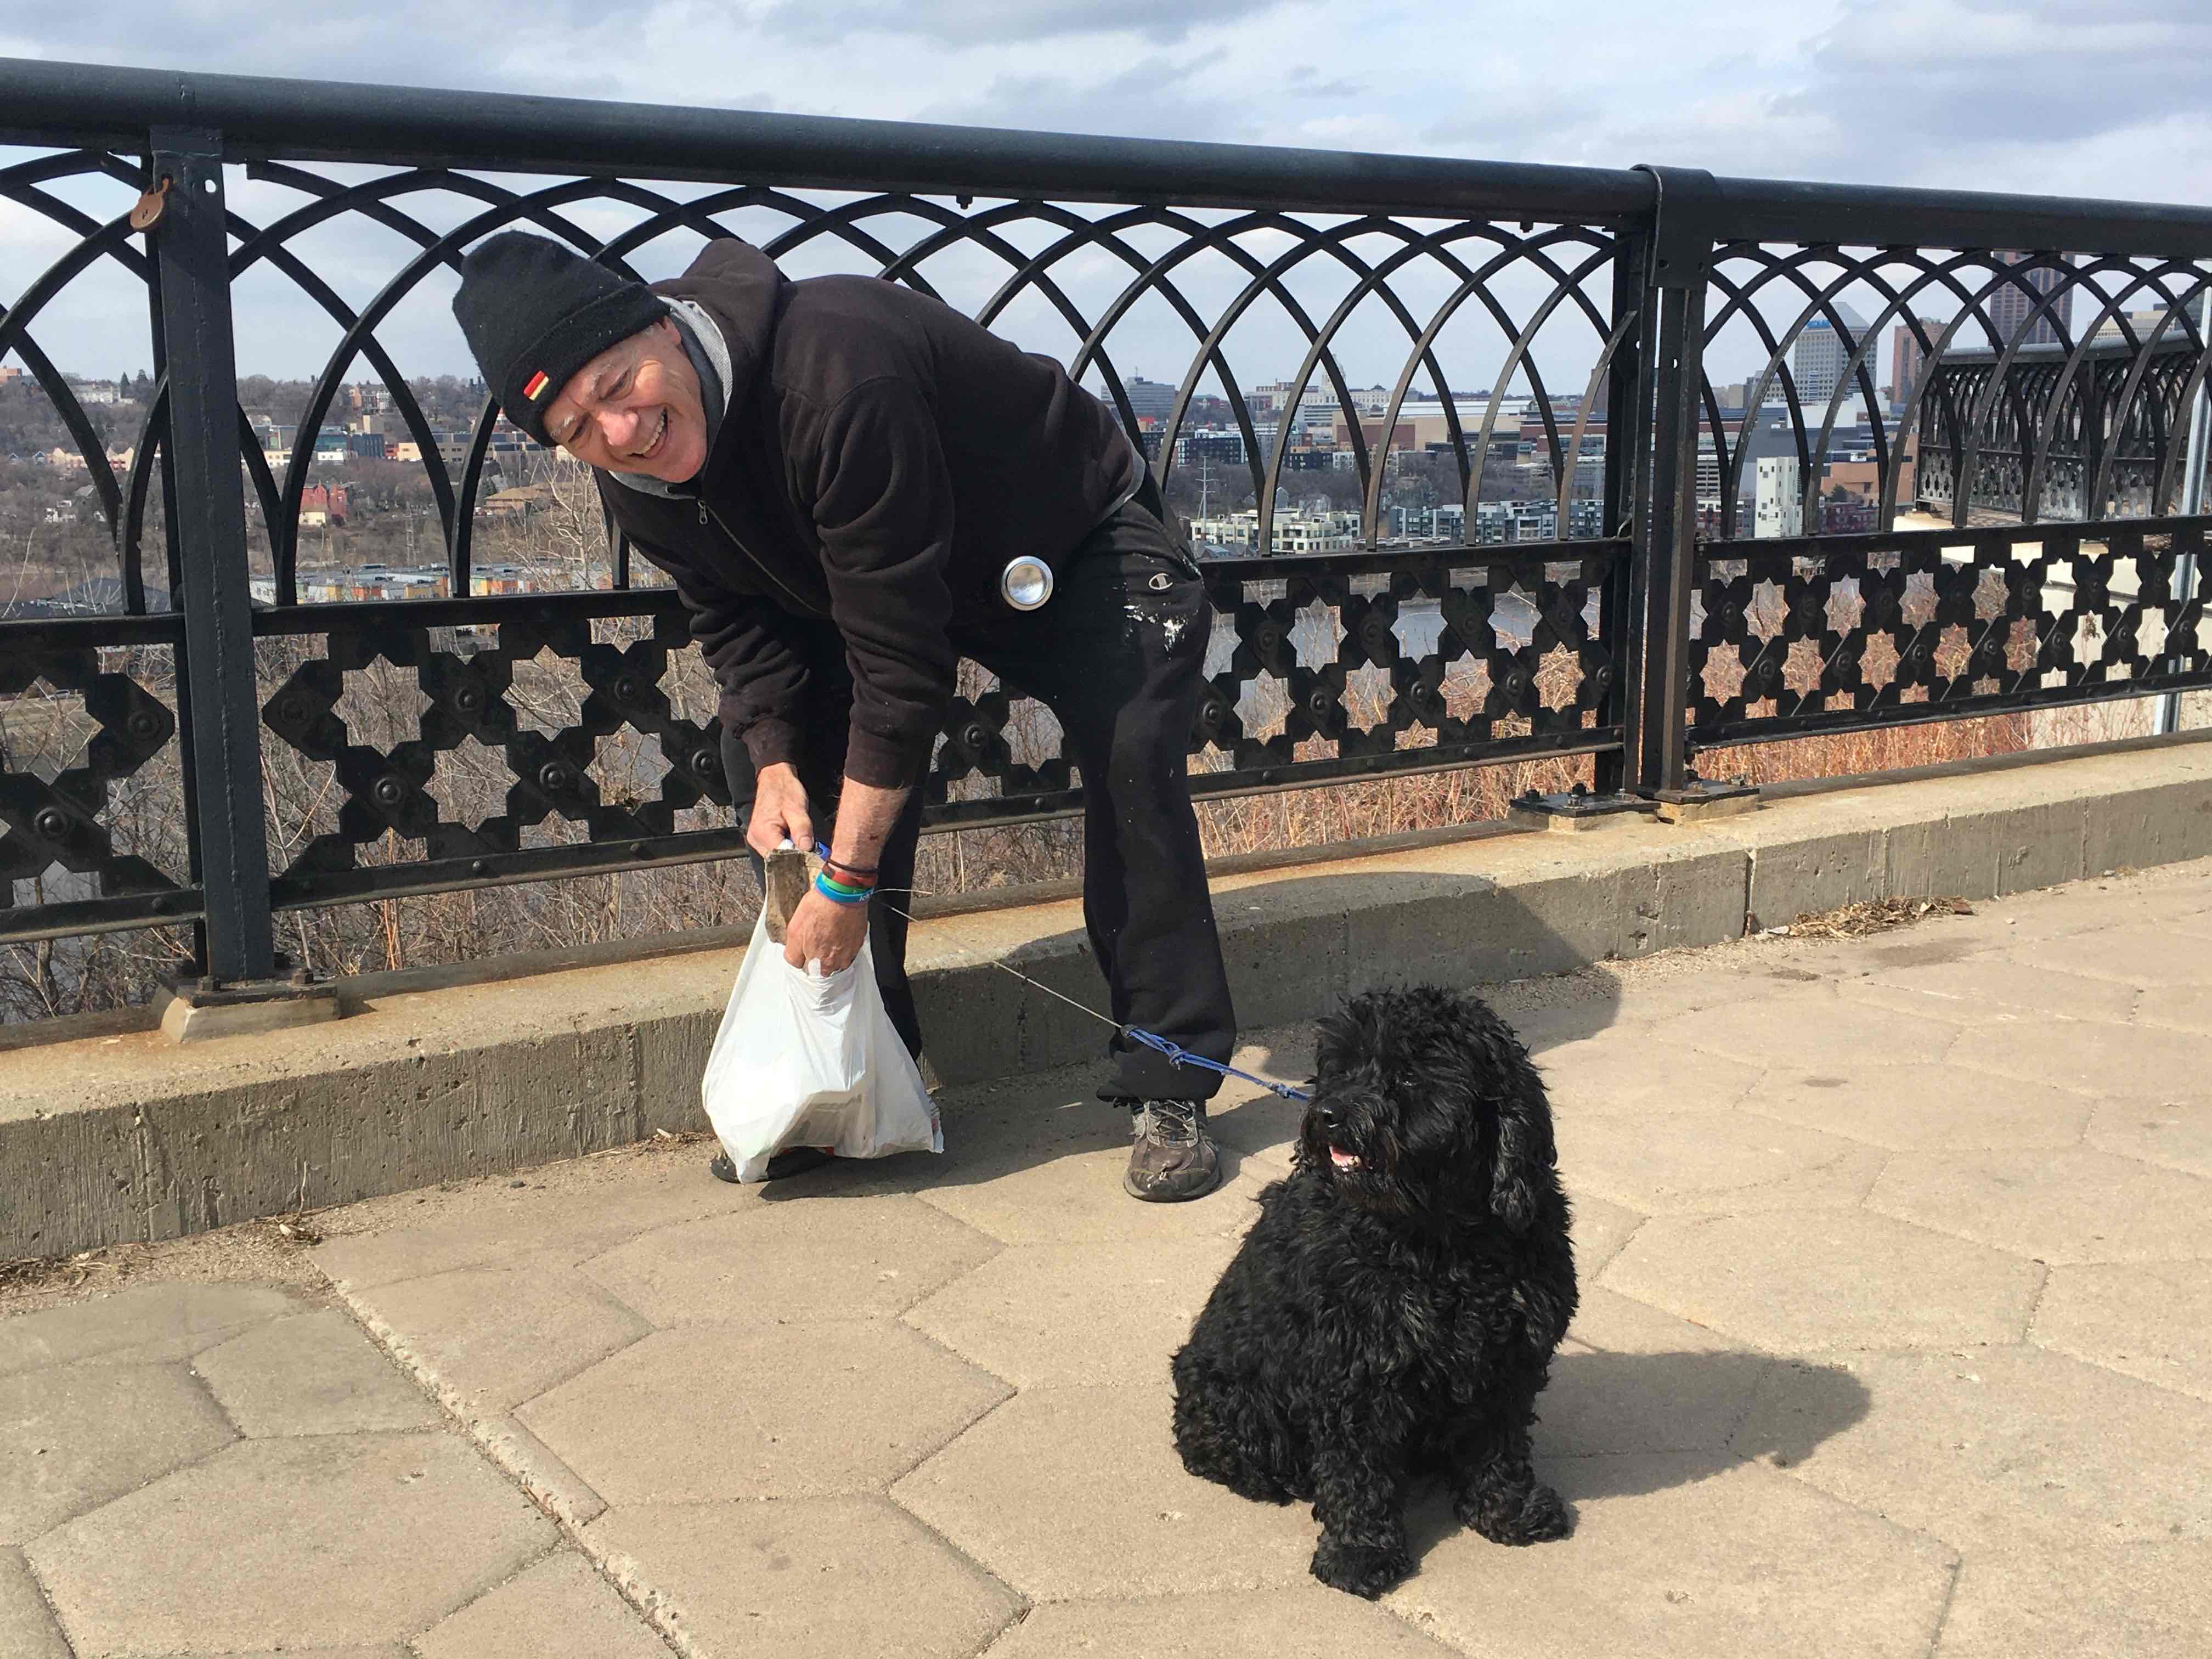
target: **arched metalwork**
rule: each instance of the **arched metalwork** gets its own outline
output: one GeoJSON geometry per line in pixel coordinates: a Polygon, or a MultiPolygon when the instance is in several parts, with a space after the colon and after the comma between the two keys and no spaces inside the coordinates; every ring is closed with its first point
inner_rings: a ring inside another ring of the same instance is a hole
{"type": "MultiPolygon", "coordinates": [[[[322,331],[289,456],[275,462],[239,412],[240,489],[261,533],[210,556],[252,564],[252,703],[184,717],[258,720],[264,747],[322,780],[323,800],[272,847],[268,891],[278,908],[729,854],[714,724],[671,696],[682,607],[613,545],[592,590],[483,593],[494,489],[550,466],[477,388],[460,413],[425,391],[422,356],[460,257],[495,229],[528,227],[633,276],[672,276],[696,242],[743,235],[799,275],[835,270],[905,283],[1061,360],[1109,405],[1175,501],[1200,453],[1232,479],[1206,567],[1218,617],[1191,750],[1200,793],[1229,793],[1542,754],[1596,753],[1601,783],[1666,784],[1698,747],[1763,735],[2080,702],[2212,681],[2197,639],[2201,521],[2178,515],[2185,439],[2211,367],[2212,215],[1727,181],[1725,191],[1647,173],[966,134],[901,149],[902,130],[684,111],[574,157],[540,101],[342,89],[314,131],[209,88],[203,108],[233,167],[222,219],[235,333],[322,331]],[[436,524],[435,598],[301,602],[316,573],[301,529],[322,438],[356,393],[380,404],[436,524]],[[417,703],[395,736],[349,726],[349,676],[407,676],[417,703]],[[497,811],[464,812],[445,787],[453,757],[472,744],[500,757],[507,793],[497,811]],[[654,789],[617,798],[594,775],[599,745],[620,738],[659,757],[654,789]],[[525,663],[574,684],[574,716],[533,720],[516,679],[525,663]],[[1650,757],[1629,741],[1638,702],[1686,714],[1650,757]],[[1705,477],[1662,496],[1654,453],[1678,438],[1705,477]],[[1335,504],[1326,519],[1277,508],[1301,483],[1335,504]],[[1882,387],[1885,354],[1919,362],[1910,384],[1882,387]]],[[[0,87],[52,147],[0,164],[0,196],[52,227],[62,247],[0,307],[0,339],[45,396],[116,542],[118,616],[0,617],[0,647],[94,711],[100,756],[70,783],[0,769],[0,878],[61,866],[97,890],[59,905],[0,904],[0,939],[197,915],[200,878],[103,842],[99,787],[180,759],[169,708],[117,651],[190,652],[179,618],[149,610],[143,559],[179,514],[228,481],[179,475],[174,410],[236,401],[196,347],[163,333],[161,233],[131,225],[170,105],[121,70],[79,119],[34,66],[7,66],[0,87]],[[45,341],[62,299],[115,278],[143,292],[155,380],[126,463],[45,341]]],[[[1050,724],[1002,688],[981,683],[950,706],[927,794],[933,824],[1004,823],[1073,810],[1076,778],[1050,724]]]]}

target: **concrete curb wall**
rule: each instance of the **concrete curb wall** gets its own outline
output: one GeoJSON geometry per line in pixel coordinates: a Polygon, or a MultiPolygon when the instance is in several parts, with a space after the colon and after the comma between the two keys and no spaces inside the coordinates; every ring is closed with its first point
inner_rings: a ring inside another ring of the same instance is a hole
{"type": "MultiPolygon", "coordinates": [[[[154,1239],[590,1152],[670,1129],[703,1127],[696,1083],[742,951],[728,947],[454,988],[375,994],[337,1024],[179,1046],[150,1030],[32,1044],[0,1053],[0,1257],[59,1255],[120,1241],[154,1239]]],[[[1214,897],[1242,1023],[1249,1029],[1310,1018],[1356,985],[1395,977],[1481,984],[1719,942],[1848,902],[1892,895],[1984,897],[2212,854],[2212,744],[2180,744],[1778,798],[1755,813],[1678,827],[1640,820],[1583,834],[1509,834],[1216,878],[1214,897]]],[[[1092,1007],[1104,996],[1073,899],[923,921],[909,952],[933,1064],[950,1084],[1063,1065],[1101,1053],[1103,1026],[994,967],[1002,961],[1092,1007]]]]}

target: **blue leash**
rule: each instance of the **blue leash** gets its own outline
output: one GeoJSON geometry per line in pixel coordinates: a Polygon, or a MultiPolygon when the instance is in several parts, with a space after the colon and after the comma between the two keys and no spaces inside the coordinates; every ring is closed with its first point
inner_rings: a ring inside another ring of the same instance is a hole
{"type": "Polygon", "coordinates": [[[1190,1054],[1171,1041],[1137,1028],[1126,1026],[1120,1028],[1129,1038],[1160,1054],[1176,1065],[1196,1067],[1258,1085],[1282,1098],[1310,1101],[1311,1094],[1285,1083],[1270,1080],[1226,1065],[1190,1054]]]}
{"type": "MultiPolygon", "coordinates": [[[[1173,1064],[1209,1071],[1227,1078],[1235,1078],[1259,1085],[1281,1098],[1310,1102],[1311,1093],[1286,1084],[1268,1079],[1193,1054],[1164,1037],[1133,1027],[1119,1025],[1106,1016],[1036,980],[1005,962],[984,957],[988,963],[1113,1027],[1139,1044],[1164,1055],[1173,1064]]],[[[830,856],[828,848],[817,842],[817,854],[826,860],[830,856]]],[[[890,905],[893,910],[911,921],[911,916],[890,905]]]]}

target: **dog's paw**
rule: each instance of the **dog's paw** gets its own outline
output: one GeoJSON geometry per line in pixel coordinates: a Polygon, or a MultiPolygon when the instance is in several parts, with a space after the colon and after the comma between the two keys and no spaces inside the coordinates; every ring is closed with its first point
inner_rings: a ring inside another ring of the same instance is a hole
{"type": "Polygon", "coordinates": [[[1311,1574],[1323,1583],[1370,1601],[1377,1598],[1412,1574],[1413,1563],[1402,1546],[1382,1548],[1340,1542],[1324,1535],[1318,1544],[1310,1565],[1311,1574]]]}
{"type": "Polygon", "coordinates": [[[1488,1540],[1503,1545],[1522,1546],[1563,1539],[1571,1531],[1571,1518],[1563,1500],[1553,1488],[1539,1482],[1516,1494],[1486,1494],[1475,1498],[1463,1498],[1454,1506],[1458,1520],[1488,1540]]]}

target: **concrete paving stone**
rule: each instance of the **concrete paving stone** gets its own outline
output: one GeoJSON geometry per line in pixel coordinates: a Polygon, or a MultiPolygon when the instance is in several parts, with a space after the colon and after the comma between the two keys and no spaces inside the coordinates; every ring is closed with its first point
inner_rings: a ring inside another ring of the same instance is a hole
{"type": "Polygon", "coordinates": [[[2149,908],[2148,923],[2202,939],[2212,939],[2212,903],[2207,903],[2201,872],[2195,876],[2195,888],[2176,888],[2160,895],[2149,908]]]}
{"type": "Polygon", "coordinates": [[[1644,1214],[1589,1194],[1573,1191],[1571,1196],[1571,1228],[1575,1261],[1580,1282],[1587,1287],[1645,1221],[1644,1214]]]}
{"type": "Polygon", "coordinates": [[[2040,1084],[1947,1066],[1905,1065],[1845,1076],[1777,1069],[1743,1105],[1750,1112],[1894,1151],[2069,1146],[2079,1143],[2095,1104],[2090,1097],[2040,1084]]]}
{"type": "Polygon", "coordinates": [[[232,1420],[248,1437],[363,1432],[435,1426],[441,1419],[434,1405],[405,1378],[343,1311],[327,1310],[262,1324],[201,1355],[192,1366],[232,1420]]]}
{"type": "Polygon", "coordinates": [[[71,1655],[42,1593],[18,1552],[0,1550],[0,1650],[15,1659],[71,1659],[71,1655]]]}
{"type": "Polygon", "coordinates": [[[1884,1153],[1859,1143],[1749,1113],[1723,1110],[1559,1119],[1555,1127],[1560,1169],[1574,1191],[1590,1191],[1650,1214],[1731,1212],[1856,1206],[1886,1161],[1884,1153]]]}
{"type": "Polygon", "coordinates": [[[606,1511],[605,1501],[509,1413],[483,1413],[469,1417],[466,1427],[471,1437],[496,1464],[515,1479],[541,1507],[569,1527],[580,1528],[606,1511]]]}
{"type": "Polygon", "coordinates": [[[1838,1349],[2021,1341],[2045,1269],[2025,1259],[1862,1211],[1830,1210],[1728,1217],[1655,1218],[1646,1223],[1601,1275],[1604,1286],[1771,1352],[1799,1352],[1838,1349]]]}
{"type": "Polygon", "coordinates": [[[1735,1449],[1756,1458],[1775,1445],[1790,1449],[1790,1474],[1874,1514],[1942,1539],[1968,1553],[2008,1550],[2023,1535],[2055,1546],[2212,1538],[2212,1407],[2033,1346],[1994,1348],[1858,1356],[1841,1368],[1778,1369],[1763,1381],[1735,1449]],[[1844,1418],[1851,1390],[1863,1390],[1866,1402],[1855,1419],[1817,1437],[1803,1431],[1807,1420],[1825,1424],[1844,1418]]]}
{"type": "Polygon", "coordinates": [[[987,1650],[987,1659],[1059,1659],[1075,1653],[1112,1656],[1114,1659],[1223,1659],[1226,1656],[1266,1655],[1270,1659],[1437,1659],[1451,1652],[1387,1611],[1315,1583],[1307,1587],[1270,1591],[1176,1596],[1146,1601],[1062,1601],[1038,1605],[987,1650]]]}
{"type": "Polygon", "coordinates": [[[1826,987],[1779,994],[1691,1014],[1668,1026],[1670,1040],[1764,1067],[1790,1066],[1824,1073],[1873,1066],[1941,1061],[1961,1036],[1956,1024],[1883,1009],[1838,995],[1826,987]]]}
{"type": "Polygon", "coordinates": [[[1292,1167],[1292,1155],[1307,1107],[1306,1102],[1287,1099],[1231,1084],[1238,1091],[1233,1096],[1228,1088],[1209,1105],[1208,1123],[1217,1144],[1231,1149],[1255,1167],[1250,1171],[1265,1181],[1288,1174],[1292,1167]]]}
{"type": "Polygon", "coordinates": [[[0,1546],[28,1542],[55,1526],[230,1443],[236,1432],[184,1366],[90,1364],[0,1376],[0,1546]]]}
{"type": "Polygon", "coordinates": [[[1549,986],[1560,981],[1547,978],[1497,988],[1485,998],[1507,1021],[1525,1047],[1540,1062],[1548,1055],[1597,1038],[1617,1026],[1617,1003],[1611,995],[1591,996],[1556,1003],[1522,1004],[1516,994],[1528,986],[1549,986]]]}
{"type": "Polygon", "coordinates": [[[896,1323],[827,1322],[767,1326],[702,1325],[654,1334],[524,1407],[516,1418],[616,1509],[632,1504],[839,1494],[881,1488],[1006,1397],[1006,1385],[896,1323]]]}
{"type": "Polygon", "coordinates": [[[2140,925],[2098,928],[2062,939],[2028,942],[2012,953],[2016,961],[2145,989],[2179,985],[2212,985],[2212,940],[2167,927],[2140,925]]]}
{"type": "Polygon", "coordinates": [[[920,1194],[926,1201],[980,1231],[1007,1244],[1100,1242],[1127,1238],[1240,1237],[1257,1217],[1257,1194],[1282,1171],[1271,1168],[1227,1174],[1221,1186],[1201,1199],[1175,1204],[1146,1204],[1129,1198],[1121,1185],[1127,1158],[1127,1138],[1108,1149],[1066,1155],[980,1179],[953,1178],[920,1194]]]}
{"type": "Polygon", "coordinates": [[[418,1659],[667,1659],[668,1650],[659,1636],[589,1563],[572,1550],[562,1549],[434,1626],[412,1642],[418,1659]]]}
{"type": "Polygon", "coordinates": [[[1550,1383],[1537,1401],[1536,1452],[1543,1456],[1723,1449],[1743,1418],[1759,1378],[1775,1361],[1771,1356],[1745,1351],[1724,1337],[1600,1287],[1584,1289],[1579,1310],[1552,1368],[1550,1383]]]}
{"type": "Polygon", "coordinates": [[[319,1267],[343,1288],[362,1288],[523,1257],[565,1257],[572,1265],[658,1227],[718,1213],[757,1199],[758,1190],[716,1182],[704,1170],[711,1146],[690,1155],[671,1154],[641,1159],[585,1188],[556,1190],[532,1177],[496,1176],[465,1184],[465,1203],[441,1202],[428,1223],[409,1216],[416,1200],[400,1194],[331,1212],[325,1218],[326,1242],[312,1252],[319,1267]]]}
{"type": "Polygon", "coordinates": [[[2140,993],[2135,988],[2002,955],[1943,963],[1883,970],[1847,984],[1850,997],[1911,1013],[1968,1024],[1982,1023],[1994,1008],[2081,1019],[2124,1021],[2130,1017],[2140,993]]]}
{"type": "Polygon", "coordinates": [[[289,1647],[264,1652],[246,1653],[234,1650],[219,1656],[201,1652],[149,1656],[149,1659],[413,1659],[413,1656],[403,1645],[380,1644],[368,1646],[354,1645],[305,1649],[289,1647]]]}
{"type": "Polygon", "coordinates": [[[1977,906],[1978,916],[2002,927],[2001,938],[2016,942],[2059,939],[2130,927],[2164,927],[2178,925],[2182,920],[2181,906],[2171,896],[2147,892],[2132,892],[2119,885],[2093,879],[2032,893],[2015,894],[1977,906]]]}
{"type": "Polygon", "coordinates": [[[2152,1383],[2212,1401],[2212,1261],[2186,1261],[2053,1267],[2031,1325],[2030,1340],[2039,1345],[2152,1383]]]}
{"type": "Polygon", "coordinates": [[[1867,1199],[1867,1207],[1940,1231],[2054,1263],[2212,1256],[2212,1188],[2203,1179],[2088,1148],[1898,1154],[1885,1169],[1867,1199]]]}
{"type": "Polygon", "coordinates": [[[1733,1107],[1745,1100],[1762,1077],[1760,1067],[1637,1032],[1611,1031],[1548,1051],[1537,1060],[1555,1116],[1567,1118],[1680,1113],[1733,1107]]]}
{"type": "Polygon", "coordinates": [[[2026,1018],[2008,1024],[1990,1024],[1964,1030],[1948,1058],[1948,1064],[2106,1096],[2185,1097],[2204,1090],[2207,1048],[2203,1036],[2143,1026],[2026,1018]]]}
{"type": "Polygon", "coordinates": [[[911,1194],[998,1241],[1009,1243],[1071,1243],[1149,1237],[1240,1236],[1255,1217],[1251,1200],[1283,1170],[1277,1163],[1244,1170],[1237,1143],[1222,1140],[1224,1184],[1203,1199],[1175,1205],[1146,1204],[1129,1198],[1121,1187],[1130,1139],[1128,1111],[1091,1097],[1096,1066],[966,1090],[944,1103],[947,1152],[941,1158],[905,1158],[830,1166],[769,1195],[772,1203],[911,1194]]]}
{"type": "Polygon", "coordinates": [[[432,1433],[248,1440],[46,1535],[27,1553],[51,1593],[65,1631],[81,1654],[253,1652],[397,1641],[434,1623],[552,1546],[559,1535],[551,1523],[457,1437],[432,1433]]]}
{"type": "Polygon", "coordinates": [[[2096,1104],[2084,1136],[2090,1145],[2106,1152],[2204,1176],[2212,1176],[2212,1097],[2107,1099],[2096,1104]]]}
{"type": "MultiPolygon", "coordinates": [[[[1244,1030],[1231,1059],[1237,1068],[1274,1080],[1301,1085],[1310,1079],[1314,1070],[1316,1036],[1314,1022],[1304,1022],[1244,1030]]],[[[1237,1079],[1224,1079],[1224,1092],[1250,1087],[1237,1079]]]]}
{"type": "Polygon", "coordinates": [[[895,1195],[872,1198],[815,1198],[751,1205],[731,1214],[661,1229],[582,1264],[581,1272],[658,1328],[715,1321],[863,1318],[896,1316],[965,1271],[989,1260],[1000,1245],[915,1197],[895,1195]]]}
{"type": "Polygon", "coordinates": [[[1675,971],[1661,974],[1644,968],[1623,973],[1612,964],[1599,964],[1595,971],[1621,973],[1613,993],[1613,1015],[1606,1029],[1617,1033],[1638,1029],[1665,1038],[1686,1017],[1706,1010],[1728,1007],[1828,979],[1837,969],[1832,950],[1814,951],[1806,942],[1754,938],[1725,951],[1680,954],[1666,961],[1675,971]]]}
{"type": "Polygon", "coordinates": [[[1185,1473],[1171,1444],[1171,1389],[1165,1382],[1146,1386],[1041,1389],[1018,1395],[894,1486],[891,1496],[985,1567],[1033,1600],[1160,1595],[1303,1583],[1317,1534],[1306,1507],[1255,1504],[1185,1473]]]}
{"type": "Polygon", "coordinates": [[[1711,1659],[1713,1655],[1759,1655],[1760,1659],[1922,1659],[1936,1627],[1954,1564],[1949,1550],[1813,1492],[1778,1473],[1701,1454],[1559,1459],[1539,1469],[1574,1506],[1576,1529],[1565,1541],[1505,1549],[1457,1528],[1439,1500],[1425,1504],[1413,1528],[1420,1571],[1386,1598],[1386,1604],[1425,1631],[1480,1659],[1559,1659],[1559,1655],[1635,1656],[1635,1659],[1711,1659]]]}
{"type": "Polygon", "coordinates": [[[398,1354],[459,1410],[501,1413],[535,1397],[649,1334],[650,1323],[557,1255],[379,1285],[349,1293],[349,1301],[398,1354]]]}
{"type": "Polygon", "coordinates": [[[905,1321],[961,1355],[1017,1386],[1157,1382],[1236,1250],[1233,1241],[1199,1238],[1062,1245],[1012,1246],[909,1310],[905,1321]]]}
{"type": "Polygon", "coordinates": [[[1964,1561],[1935,1652],[1935,1659],[2020,1659],[2020,1656],[2063,1655],[2068,1659],[2202,1659],[2212,1623],[2212,1545],[2148,1543],[2120,1547],[2015,1547],[2002,1553],[1975,1553],[1964,1561]]]}
{"type": "Polygon", "coordinates": [[[2203,1035],[2212,1032],[2212,987],[2199,985],[2162,986],[2136,992],[2130,1019],[2139,1025],[2179,1030],[2203,1035]]]}
{"type": "Polygon", "coordinates": [[[305,1304],[280,1291],[258,1285],[179,1282],[136,1285],[100,1297],[0,1319],[0,1375],[95,1360],[139,1364],[187,1358],[254,1322],[301,1311],[305,1304]]]}
{"type": "Polygon", "coordinates": [[[879,1496],[618,1508],[586,1529],[586,1540],[622,1581],[647,1587],[687,1652],[702,1656],[773,1655],[781,1659],[966,1659],[1016,1617],[1020,1604],[1010,1592],[879,1496]]]}

